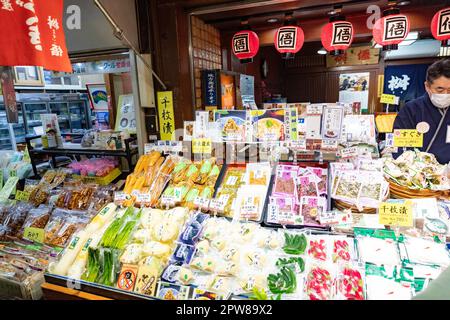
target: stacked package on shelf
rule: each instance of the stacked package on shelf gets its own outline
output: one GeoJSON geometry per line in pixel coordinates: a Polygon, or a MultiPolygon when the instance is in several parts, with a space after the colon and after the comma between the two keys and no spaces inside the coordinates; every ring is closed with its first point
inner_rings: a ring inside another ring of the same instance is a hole
{"type": "Polygon", "coordinates": [[[267,221],[269,224],[302,226],[300,225],[317,226],[321,224],[321,215],[328,209],[327,198],[327,193],[328,173],[327,169],[316,167],[309,167],[303,168],[296,165],[279,164],[276,169],[276,173],[274,185],[270,199],[267,221]]]}

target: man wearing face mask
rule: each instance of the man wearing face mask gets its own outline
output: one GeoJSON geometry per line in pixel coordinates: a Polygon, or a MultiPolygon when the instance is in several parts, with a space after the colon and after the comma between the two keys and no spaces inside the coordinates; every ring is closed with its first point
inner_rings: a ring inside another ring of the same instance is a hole
{"type": "MultiPolygon", "coordinates": [[[[427,78],[425,85],[427,93],[423,96],[415,100],[408,102],[400,111],[394,123],[394,129],[417,129],[421,132],[424,132],[424,142],[423,147],[419,150],[434,154],[441,164],[446,164],[450,162],[450,113],[449,109],[450,105],[450,59],[443,59],[430,66],[427,72],[427,78]]],[[[396,158],[403,152],[403,148],[399,148],[399,152],[393,156],[396,158]]]]}

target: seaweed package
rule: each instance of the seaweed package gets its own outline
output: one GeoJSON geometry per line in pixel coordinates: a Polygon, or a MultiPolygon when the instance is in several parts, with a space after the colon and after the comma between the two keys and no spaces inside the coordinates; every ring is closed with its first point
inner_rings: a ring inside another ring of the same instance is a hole
{"type": "Polygon", "coordinates": [[[200,168],[200,172],[196,179],[194,181],[195,183],[200,184],[205,184],[210,173],[216,161],[215,157],[210,159],[206,159],[202,161],[200,168]]]}

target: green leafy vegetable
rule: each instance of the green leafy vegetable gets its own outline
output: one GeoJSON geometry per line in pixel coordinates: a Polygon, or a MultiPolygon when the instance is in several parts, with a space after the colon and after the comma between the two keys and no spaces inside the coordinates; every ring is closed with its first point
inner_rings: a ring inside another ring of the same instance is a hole
{"type": "Polygon", "coordinates": [[[277,267],[281,267],[285,266],[293,269],[293,271],[300,273],[304,272],[305,267],[305,263],[302,257],[292,257],[287,259],[283,258],[277,259],[279,260],[275,263],[277,267]]]}

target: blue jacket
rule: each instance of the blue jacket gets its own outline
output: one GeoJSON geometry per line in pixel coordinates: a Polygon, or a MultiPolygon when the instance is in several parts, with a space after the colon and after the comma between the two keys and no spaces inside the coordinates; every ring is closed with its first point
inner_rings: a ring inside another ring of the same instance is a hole
{"type": "MultiPolygon", "coordinates": [[[[400,111],[394,123],[394,129],[416,129],[417,124],[421,122],[426,122],[430,125],[430,129],[428,133],[424,134],[424,147],[419,150],[426,151],[427,148],[436,131],[442,116],[438,108],[433,105],[427,93],[416,100],[409,101],[400,111]]],[[[450,109],[446,115],[445,120],[429,152],[435,155],[438,161],[442,164],[446,164],[450,162],[450,143],[446,143],[447,131],[450,124],[450,109]]],[[[403,153],[403,148],[399,148],[399,152],[393,156],[396,158],[403,153]]]]}

